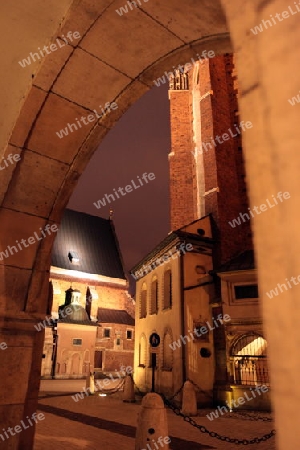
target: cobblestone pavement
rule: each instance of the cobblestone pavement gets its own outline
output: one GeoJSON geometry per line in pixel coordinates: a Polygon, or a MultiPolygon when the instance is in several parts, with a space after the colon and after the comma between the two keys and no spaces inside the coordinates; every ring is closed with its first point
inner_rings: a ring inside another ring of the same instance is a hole
{"type": "MultiPolygon", "coordinates": [[[[139,402],[132,404],[122,402],[120,393],[104,397],[96,395],[83,398],[77,402],[73,400],[70,394],[52,393],[48,395],[41,394],[39,405],[39,410],[45,414],[45,419],[37,424],[34,450],[76,450],[80,449],[97,450],[101,449],[110,450],[133,450],[135,445],[135,427],[140,406],[139,402]]],[[[273,422],[266,421],[255,421],[249,420],[243,416],[228,413],[211,421],[205,415],[213,410],[199,410],[199,416],[194,418],[197,423],[203,425],[209,430],[232,438],[245,439],[250,439],[263,436],[274,428],[273,422]]],[[[171,439],[170,450],[215,450],[233,450],[242,446],[221,441],[202,433],[168,409],[169,435],[171,439]]],[[[275,437],[259,444],[241,445],[251,450],[275,450],[275,437]]],[[[265,413],[260,414],[264,416],[269,416],[265,413]]]]}

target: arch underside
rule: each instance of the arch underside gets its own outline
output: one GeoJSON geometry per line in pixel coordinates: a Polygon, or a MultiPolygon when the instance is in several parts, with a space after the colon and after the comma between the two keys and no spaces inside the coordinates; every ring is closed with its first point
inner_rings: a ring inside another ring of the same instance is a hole
{"type": "MultiPolygon", "coordinates": [[[[6,159],[9,154],[20,155],[20,160],[1,171],[0,186],[0,252],[46,225],[58,223],[77,181],[100,142],[126,110],[153,85],[153,81],[175,66],[189,62],[204,50],[212,50],[217,54],[236,51],[240,90],[239,105],[242,119],[253,123],[253,132],[245,134],[244,145],[247,180],[251,207],[262,204],[278,192],[290,192],[290,200],[252,219],[263,312],[272,382],[272,400],[277,416],[278,448],[297,448],[297,422],[300,391],[298,385],[299,361],[298,354],[300,309],[296,285],[271,299],[264,294],[286,280],[300,275],[299,198],[300,141],[299,105],[291,106],[287,100],[297,94],[300,87],[298,71],[300,36],[297,13],[256,36],[249,30],[271,14],[288,9],[285,0],[267,2],[258,0],[243,3],[242,7],[231,0],[222,0],[224,12],[219,1],[203,0],[167,1],[152,0],[120,17],[115,10],[125,4],[124,0],[47,1],[35,0],[23,6],[19,2],[2,4],[0,18],[6,18],[3,27],[3,58],[0,70],[4,88],[0,98],[4,106],[0,119],[2,131],[0,141],[1,155],[6,159]],[[18,62],[42,45],[49,44],[70,31],[80,33],[81,39],[74,45],[65,46],[47,56],[39,67],[39,60],[22,69],[18,62]],[[96,122],[90,123],[60,139],[55,133],[82,116],[86,116],[107,102],[116,102],[119,107],[96,122]],[[286,352],[288,342],[289,358],[281,358],[286,352]],[[224,11],[230,28],[230,37],[225,18],[224,11]]],[[[48,272],[54,234],[0,261],[0,298],[1,340],[6,341],[9,347],[2,355],[1,378],[6,384],[0,395],[0,415],[4,426],[19,423],[22,417],[36,410],[40,360],[35,356],[42,353],[43,333],[34,333],[34,323],[43,319],[47,310],[48,272]]],[[[34,429],[28,429],[5,444],[24,450],[32,448],[34,429]]]]}

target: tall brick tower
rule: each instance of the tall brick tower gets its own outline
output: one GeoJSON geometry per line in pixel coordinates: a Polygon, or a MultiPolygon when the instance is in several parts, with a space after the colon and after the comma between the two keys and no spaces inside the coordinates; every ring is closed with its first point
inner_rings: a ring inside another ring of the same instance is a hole
{"type": "Polygon", "coordinates": [[[211,214],[215,228],[215,234],[219,244],[216,249],[215,262],[222,263],[237,253],[252,248],[250,221],[244,221],[234,229],[228,224],[241,213],[249,212],[248,207],[242,149],[241,129],[238,108],[238,87],[233,55],[227,54],[210,59],[206,59],[196,63],[188,73],[176,71],[170,82],[169,96],[170,102],[171,137],[171,151],[169,155],[170,179],[171,230],[176,229],[207,214],[211,214]]]}

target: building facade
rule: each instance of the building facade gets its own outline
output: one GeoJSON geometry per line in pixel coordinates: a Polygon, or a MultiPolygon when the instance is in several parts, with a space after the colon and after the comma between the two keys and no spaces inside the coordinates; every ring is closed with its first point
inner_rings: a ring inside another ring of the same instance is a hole
{"type": "Polygon", "coordinates": [[[64,214],[53,248],[50,276],[49,312],[52,318],[45,322],[45,340],[42,364],[42,377],[69,378],[82,378],[90,372],[102,373],[119,370],[122,365],[133,366],[134,339],[134,302],[128,293],[128,282],[124,273],[120,250],[112,221],[67,209],[64,214]],[[107,336],[107,330],[112,332],[107,336]]]}
{"type": "Polygon", "coordinates": [[[164,242],[131,270],[134,277],[139,267],[148,266],[149,270],[138,271],[136,322],[135,372],[136,382],[142,390],[149,390],[151,366],[149,337],[153,331],[161,336],[160,346],[155,350],[159,356],[157,365],[156,386],[159,391],[173,395],[185,380],[190,379],[198,385],[198,400],[201,405],[231,402],[259,385],[267,385],[268,392],[261,397],[245,403],[242,408],[269,408],[270,389],[267,366],[267,343],[264,337],[253,251],[250,210],[246,190],[242,143],[242,134],[252,127],[251,122],[240,122],[238,104],[239,88],[233,55],[228,54],[198,62],[183,71],[176,70],[171,77],[169,93],[171,130],[171,150],[169,154],[170,180],[170,214],[172,235],[188,231],[190,240],[202,238],[203,242],[194,250],[185,254],[170,266],[172,282],[171,287],[173,303],[171,311],[164,311],[165,268],[152,266],[154,252],[156,257],[166,250],[164,242]],[[153,312],[153,292],[160,293],[157,310],[153,312]],[[153,288],[153,280],[157,280],[157,288],[153,288]],[[164,370],[166,357],[168,370],[164,370]]]}

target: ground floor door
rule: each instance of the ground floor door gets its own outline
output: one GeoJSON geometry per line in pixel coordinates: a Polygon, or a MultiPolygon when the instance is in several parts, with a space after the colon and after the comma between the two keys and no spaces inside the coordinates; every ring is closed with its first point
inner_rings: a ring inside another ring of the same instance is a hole
{"type": "Polygon", "coordinates": [[[95,350],[94,364],[94,368],[97,370],[102,369],[103,365],[103,351],[101,350],[95,350]]]}

